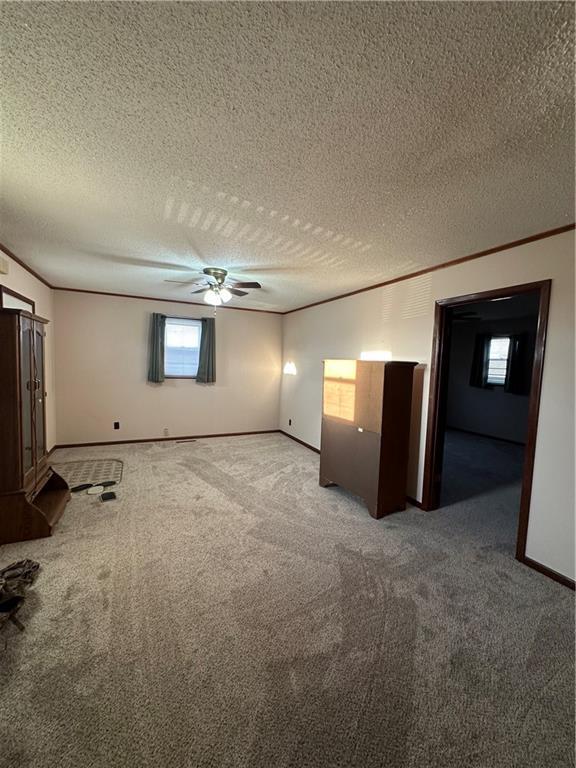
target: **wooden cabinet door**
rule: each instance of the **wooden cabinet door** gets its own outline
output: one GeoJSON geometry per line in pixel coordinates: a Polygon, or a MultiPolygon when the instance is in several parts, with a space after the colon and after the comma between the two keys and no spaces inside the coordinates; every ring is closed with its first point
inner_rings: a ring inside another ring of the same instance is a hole
{"type": "Polygon", "coordinates": [[[34,401],[35,395],[33,354],[34,336],[34,322],[29,318],[22,316],[20,323],[20,387],[21,417],[20,442],[22,457],[22,464],[23,486],[27,487],[35,483],[35,432],[34,401]]]}
{"type": "Polygon", "coordinates": [[[34,381],[33,392],[34,436],[34,453],[38,481],[45,470],[46,446],[45,403],[45,374],[44,347],[45,335],[43,323],[34,322],[33,363],[33,371],[34,381]]]}

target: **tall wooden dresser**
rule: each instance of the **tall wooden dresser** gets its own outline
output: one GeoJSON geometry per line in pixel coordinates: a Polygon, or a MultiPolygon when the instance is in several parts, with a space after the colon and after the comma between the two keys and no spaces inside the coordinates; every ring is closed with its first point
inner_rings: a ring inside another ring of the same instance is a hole
{"type": "Polygon", "coordinates": [[[336,484],[352,492],[364,501],[371,515],[376,518],[405,508],[413,375],[417,362],[344,360],[324,360],[323,403],[320,466],[320,485],[324,487],[336,484]]]}
{"type": "Polygon", "coordinates": [[[11,309],[0,309],[0,544],[49,536],[71,495],[66,483],[49,465],[46,447],[45,380],[45,326],[48,321],[23,310],[11,309]]]}

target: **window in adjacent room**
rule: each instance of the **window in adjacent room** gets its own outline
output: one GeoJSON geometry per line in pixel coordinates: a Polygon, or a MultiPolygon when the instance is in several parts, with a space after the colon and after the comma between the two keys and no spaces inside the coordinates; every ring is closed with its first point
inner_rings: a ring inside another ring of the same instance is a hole
{"type": "Polygon", "coordinates": [[[508,370],[511,338],[508,336],[492,336],[489,340],[488,351],[486,365],[486,375],[485,384],[505,386],[508,370]]]}
{"type": "Polygon", "coordinates": [[[200,320],[171,317],[167,317],[165,329],[165,357],[164,370],[165,378],[195,378],[197,374],[199,359],[200,344],[202,331],[202,324],[200,320]]]}

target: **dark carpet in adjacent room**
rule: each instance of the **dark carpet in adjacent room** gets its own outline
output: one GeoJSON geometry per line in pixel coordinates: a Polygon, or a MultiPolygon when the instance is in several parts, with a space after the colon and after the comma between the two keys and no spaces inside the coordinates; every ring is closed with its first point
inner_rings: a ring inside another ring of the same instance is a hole
{"type": "Polygon", "coordinates": [[[444,455],[442,477],[441,508],[447,508],[461,502],[459,519],[466,527],[468,536],[473,535],[486,544],[491,543],[499,547],[507,547],[511,553],[515,553],[519,514],[525,446],[506,441],[447,428],[445,435],[444,455]]]}

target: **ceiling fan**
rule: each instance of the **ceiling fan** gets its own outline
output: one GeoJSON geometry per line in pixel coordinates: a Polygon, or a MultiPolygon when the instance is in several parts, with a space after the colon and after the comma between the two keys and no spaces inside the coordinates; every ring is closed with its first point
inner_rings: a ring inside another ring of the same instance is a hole
{"type": "Polygon", "coordinates": [[[472,311],[462,310],[455,309],[452,316],[455,322],[467,322],[479,319],[479,316],[477,312],[473,310],[472,311]]]}
{"type": "Polygon", "coordinates": [[[172,280],[165,280],[165,282],[179,283],[185,285],[195,285],[202,286],[197,290],[190,292],[193,294],[204,293],[204,301],[209,304],[214,306],[218,306],[231,300],[233,296],[241,297],[249,294],[246,290],[239,290],[243,288],[254,289],[259,289],[263,286],[257,282],[235,282],[231,283],[227,282],[228,271],[226,269],[213,267],[207,267],[202,270],[206,278],[199,282],[182,281],[172,280]]]}

